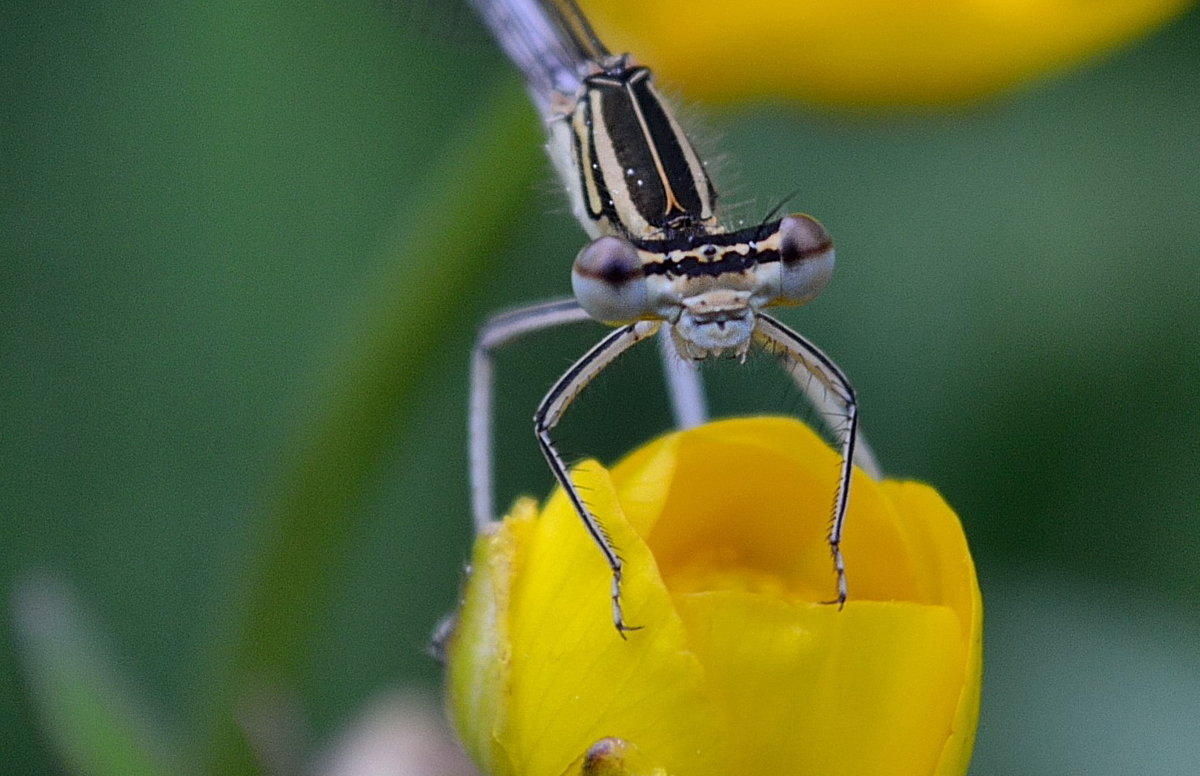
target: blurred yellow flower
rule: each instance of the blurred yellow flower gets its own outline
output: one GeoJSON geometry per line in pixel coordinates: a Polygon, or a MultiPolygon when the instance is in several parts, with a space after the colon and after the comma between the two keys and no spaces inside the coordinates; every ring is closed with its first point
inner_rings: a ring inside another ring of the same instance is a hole
{"type": "Polygon", "coordinates": [[[580,0],[597,29],[614,51],[628,51],[655,70],[663,84],[684,90],[689,96],[710,100],[780,95],[843,106],[911,106],[963,101],[986,96],[1115,48],[1180,13],[1192,3],[1186,0],[744,0],[580,0]]]}
{"type": "Polygon", "coordinates": [[[574,478],[625,558],[624,604],[629,622],[644,627],[620,639],[611,622],[608,568],[560,490],[539,514],[534,502],[523,499],[493,532],[478,538],[455,632],[448,642],[448,708],[468,752],[490,776],[563,776],[569,774],[644,776],[962,775],[967,769],[976,725],[980,685],[982,608],[972,562],[958,520],[935,491],[921,484],[873,480],[857,471],[844,540],[851,596],[843,611],[823,603],[834,595],[834,579],[825,538],[837,456],[806,427],[786,418],[728,420],[665,436],[636,451],[609,472],[592,461],[576,469],[574,478]]]}

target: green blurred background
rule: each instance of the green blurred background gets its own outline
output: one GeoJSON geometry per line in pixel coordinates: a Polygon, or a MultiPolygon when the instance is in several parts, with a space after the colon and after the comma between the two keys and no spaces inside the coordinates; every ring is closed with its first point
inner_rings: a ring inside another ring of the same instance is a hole
{"type": "MultiPolygon", "coordinates": [[[[269,677],[299,705],[314,752],[379,691],[402,684],[435,689],[439,670],[422,650],[439,615],[451,608],[470,541],[463,433],[468,346],[487,311],[567,293],[569,264],[584,239],[551,184],[533,116],[508,68],[477,31],[377,0],[306,4],[9,3],[0,32],[3,186],[0,190],[0,583],[5,593],[5,634],[0,656],[0,772],[61,773],[43,719],[57,719],[54,698],[94,647],[124,678],[96,670],[142,708],[134,716],[199,758],[236,764],[241,756],[217,719],[250,673],[269,677]],[[65,584],[101,640],[49,655],[63,631],[14,628],[15,610],[65,584]]],[[[1194,11],[1136,46],[1013,96],[935,117],[838,118],[787,104],[692,108],[728,162],[716,170],[726,201],[745,202],[751,218],[798,188],[792,207],[817,214],[839,241],[839,271],[821,300],[784,316],[837,359],[859,388],[865,427],[887,470],[934,483],[960,512],[977,559],[987,605],[986,685],[974,774],[1183,774],[1200,769],[1200,390],[1200,14],[1194,11]]],[[[544,387],[599,331],[585,326],[517,348],[501,360],[500,498],[550,488],[527,421],[544,387]]],[[[611,458],[667,426],[665,408],[629,409],[623,397],[659,392],[652,352],[614,369],[564,426],[566,451],[611,458]]],[[[761,366],[733,374],[714,368],[715,404],[723,413],[792,409],[797,403],[761,366]]]]}

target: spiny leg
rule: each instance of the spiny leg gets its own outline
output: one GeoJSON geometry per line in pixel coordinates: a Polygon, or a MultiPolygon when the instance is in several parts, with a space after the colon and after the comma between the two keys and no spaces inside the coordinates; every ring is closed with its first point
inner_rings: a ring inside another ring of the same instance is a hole
{"type": "MultiPolygon", "coordinates": [[[[858,407],[853,387],[837,365],[812,343],[777,320],[759,312],[755,329],[756,336],[770,351],[781,353],[815,377],[827,391],[816,404],[820,411],[829,400],[837,403],[844,413],[845,424],[834,428],[839,444],[842,459],[828,540],[837,577],[837,604],[844,605],[848,595],[844,558],[840,547],[849,497],[857,437],[858,407]]],[[[801,385],[810,399],[813,395],[812,388],[801,385]]]]}
{"type": "Polygon", "coordinates": [[[655,334],[661,324],[656,321],[640,321],[620,328],[609,334],[575,363],[552,387],[538,407],[534,417],[535,432],[539,443],[554,476],[561,485],[592,538],[603,554],[613,575],[611,592],[614,624],[623,639],[625,632],[640,627],[625,625],[620,599],[622,567],[622,560],[600,524],[585,504],[571,479],[569,471],[551,436],[570,404],[597,375],[623,353],[639,342],[655,334]]]}
{"type": "MultiPolygon", "coordinates": [[[[826,429],[836,437],[840,437],[845,433],[844,423],[846,419],[845,400],[840,394],[830,389],[825,381],[816,375],[810,366],[789,356],[786,370],[795,385],[805,396],[820,418],[826,429]],[[844,425],[836,425],[828,419],[833,415],[844,425]]],[[[874,480],[881,481],[885,475],[860,425],[856,428],[853,465],[862,470],[874,480]]]]}
{"type": "Polygon", "coordinates": [[[529,333],[565,324],[591,320],[574,299],[565,299],[521,308],[496,315],[481,328],[472,353],[468,423],[469,467],[474,524],[477,533],[486,529],[494,520],[494,503],[492,430],[493,412],[493,354],[499,348],[529,333]]]}

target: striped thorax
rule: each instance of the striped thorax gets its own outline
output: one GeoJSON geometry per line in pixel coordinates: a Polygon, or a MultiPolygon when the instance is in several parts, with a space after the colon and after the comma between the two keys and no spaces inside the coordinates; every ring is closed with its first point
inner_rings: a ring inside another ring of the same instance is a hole
{"type": "Polygon", "coordinates": [[[611,58],[604,69],[585,78],[578,98],[559,102],[563,114],[550,120],[554,153],[566,157],[559,166],[564,183],[572,193],[577,216],[592,235],[611,234],[637,238],[652,238],[671,232],[700,229],[719,230],[714,213],[716,196],[701,161],[654,87],[649,69],[630,65],[626,56],[611,58]]]}

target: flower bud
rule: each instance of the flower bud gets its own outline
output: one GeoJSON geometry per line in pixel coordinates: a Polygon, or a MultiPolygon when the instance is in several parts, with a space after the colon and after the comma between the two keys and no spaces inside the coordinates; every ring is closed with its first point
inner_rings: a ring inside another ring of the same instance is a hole
{"type": "Polygon", "coordinates": [[[947,776],[966,773],[977,720],[981,667],[981,604],[974,568],[957,518],[933,489],[912,482],[876,481],[856,471],[843,543],[851,596],[843,609],[831,604],[836,588],[826,538],[837,456],[801,423],[775,417],[718,422],[663,437],[636,451],[609,472],[592,461],[574,470],[575,481],[624,559],[623,603],[628,623],[642,627],[621,638],[613,627],[609,602],[610,570],[561,491],[540,511],[523,499],[494,531],[478,538],[455,632],[448,641],[448,705],[467,752],[491,776],[563,776],[567,774],[646,776],[839,776],[947,776]]]}

